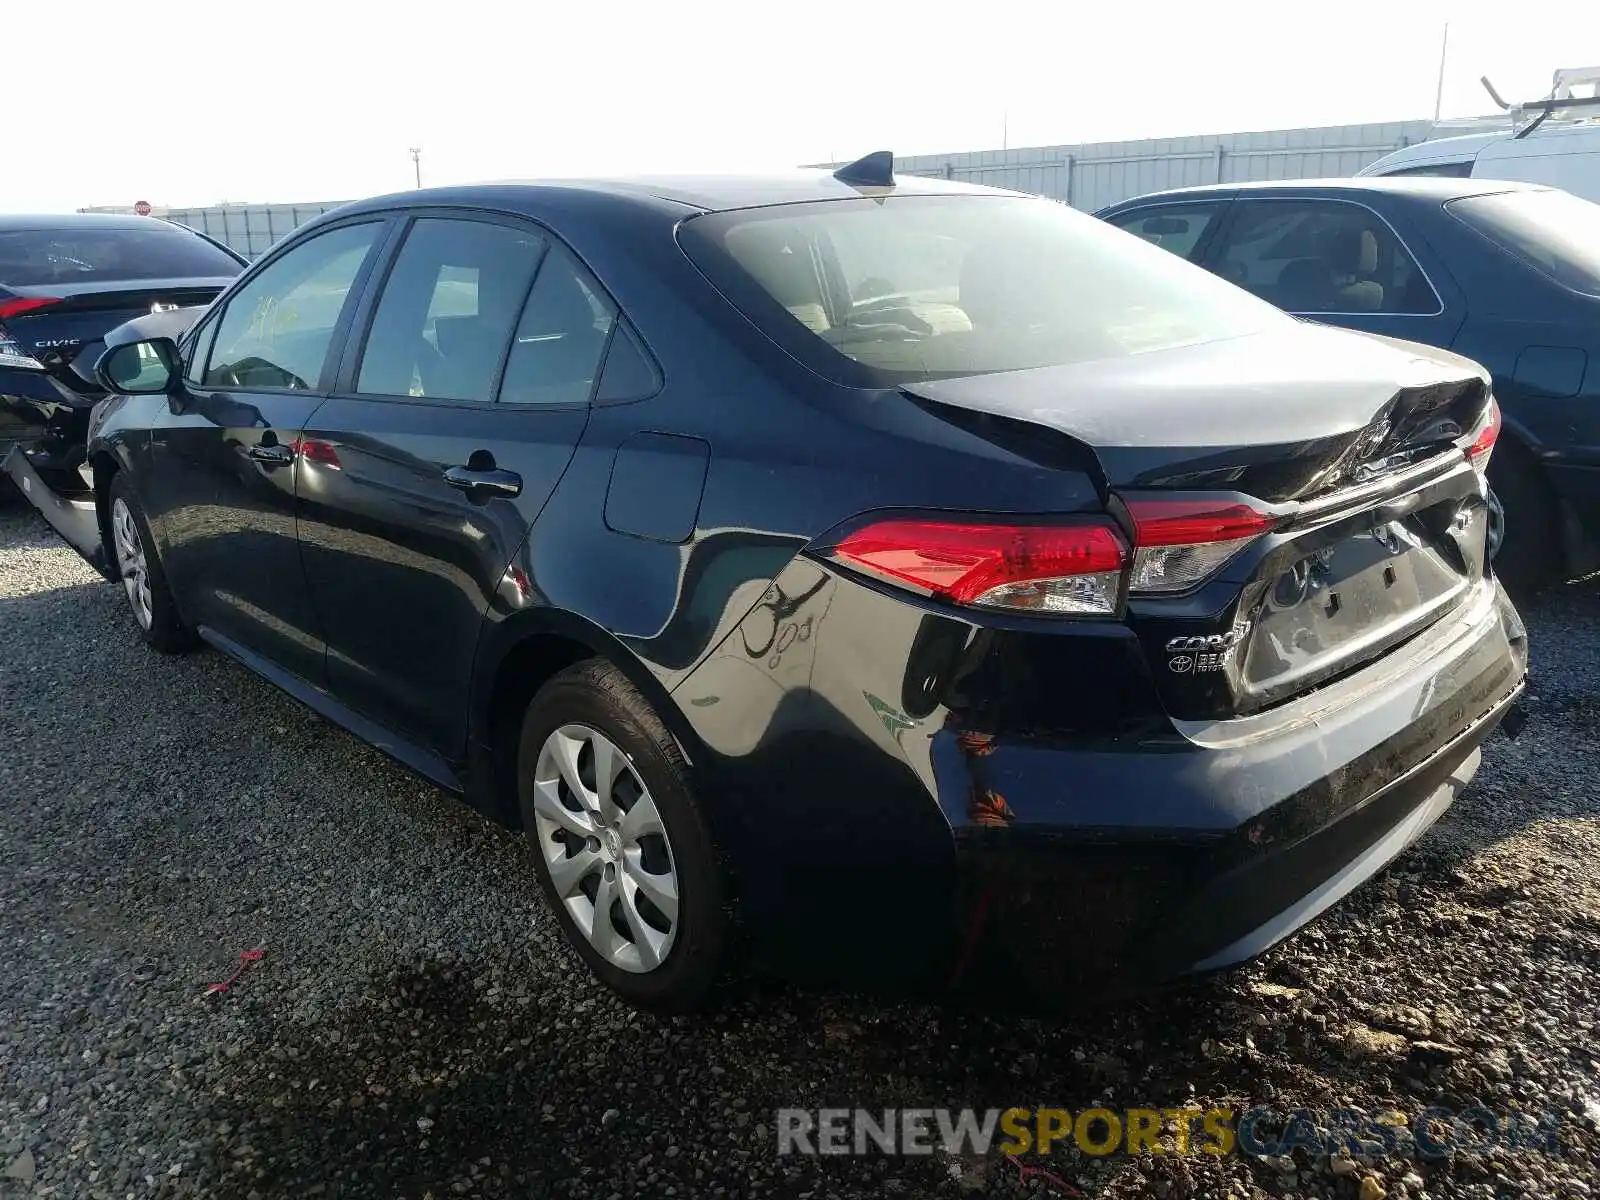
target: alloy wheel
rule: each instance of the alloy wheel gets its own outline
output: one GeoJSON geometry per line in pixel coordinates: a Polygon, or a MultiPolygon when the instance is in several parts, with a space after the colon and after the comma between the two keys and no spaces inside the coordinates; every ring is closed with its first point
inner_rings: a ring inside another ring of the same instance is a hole
{"type": "Polygon", "coordinates": [[[652,971],[664,963],[676,939],[679,917],[679,893],[676,863],[658,807],[626,754],[603,734],[582,724],[567,724],[551,733],[538,753],[533,783],[534,835],[557,897],[592,948],[611,965],[634,974],[652,971]]]}
{"type": "Polygon", "coordinates": [[[132,512],[124,500],[119,497],[113,503],[111,514],[112,533],[120,575],[135,617],[143,630],[151,630],[153,620],[153,609],[145,548],[132,512]]]}

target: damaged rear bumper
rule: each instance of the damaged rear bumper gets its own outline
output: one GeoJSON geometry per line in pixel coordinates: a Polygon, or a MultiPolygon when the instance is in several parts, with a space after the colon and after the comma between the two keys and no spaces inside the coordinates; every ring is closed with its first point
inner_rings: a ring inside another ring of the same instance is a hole
{"type": "Polygon", "coordinates": [[[1281,708],[1241,720],[1179,724],[1186,744],[1111,762],[1061,751],[1037,755],[1027,769],[994,753],[991,770],[1005,768],[1013,801],[1051,780],[1063,794],[1097,794],[1102,827],[1085,822],[958,830],[967,903],[986,910],[985,935],[1035,988],[1061,994],[1115,994],[1236,965],[1263,953],[1379,872],[1442,816],[1478,769],[1481,743],[1508,715],[1514,731],[1526,672],[1525,633],[1516,612],[1491,579],[1462,610],[1375,666],[1281,708]]]}

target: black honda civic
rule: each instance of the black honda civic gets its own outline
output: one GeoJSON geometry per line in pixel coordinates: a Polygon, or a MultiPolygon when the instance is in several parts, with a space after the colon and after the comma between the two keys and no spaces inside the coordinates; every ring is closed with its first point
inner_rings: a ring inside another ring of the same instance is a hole
{"type": "Polygon", "coordinates": [[[1524,630],[1485,563],[1485,473],[1499,421],[1483,370],[1450,352],[1306,324],[1162,250],[1048,200],[890,174],[881,155],[836,172],[427,189],[350,204],[306,226],[248,270],[185,331],[163,313],[111,333],[88,444],[94,500],[46,509],[55,526],[122,585],[144,640],[165,653],[208,643],[435,782],[527,832],[532,867],[568,940],[597,977],[634,1004],[678,1010],[706,1000],[736,954],[812,968],[872,966],[951,980],[992,962],[1047,988],[1123,989],[1232,965],[1264,951],[1374,874],[1436,820],[1476,771],[1483,741],[1516,704],[1527,668],[1524,630]]]}
{"type": "Polygon", "coordinates": [[[78,478],[90,412],[104,394],[94,375],[105,332],[143,313],[205,305],[247,265],[245,259],[196,231],[157,218],[77,213],[45,216],[0,216],[0,459],[14,446],[20,446],[36,472],[59,491],[87,490],[87,482],[78,478]]]}

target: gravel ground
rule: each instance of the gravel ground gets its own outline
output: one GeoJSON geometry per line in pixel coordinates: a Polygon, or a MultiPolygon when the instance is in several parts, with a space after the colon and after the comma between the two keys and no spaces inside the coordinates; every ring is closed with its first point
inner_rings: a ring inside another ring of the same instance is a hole
{"type": "Polygon", "coordinates": [[[137,643],[119,590],[101,583],[26,510],[10,507],[0,525],[0,1196],[652,1196],[1088,1195],[1093,1196],[1587,1196],[1600,1185],[1600,1068],[1593,989],[1600,974],[1600,700],[1600,595],[1593,582],[1563,588],[1527,614],[1536,656],[1532,721],[1518,742],[1494,738],[1476,784],[1441,825],[1373,885],[1243,973],[1130,1006],[1051,1020],[747,984],[717,1017],[666,1021],[635,1015],[596,990],[562,945],[521,862],[520,843],[213,653],[163,660],[137,643]],[[1299,1152],[1282,1159],[1057,1155],[1025,1184],[1009,1161],[952,1157],[778,1158],[774,1146],[778,1106],[1085,1105],[1347,1107],[1414,1114],[1430,1103],[1514,1107],[1559,1118],[1559,1153],[1464,1153],[1435,1163],[1401,1154],[1367,1164],[1299,1152]],[[256,947],[265,952],[224,994],[204,995],[256,947]]]}

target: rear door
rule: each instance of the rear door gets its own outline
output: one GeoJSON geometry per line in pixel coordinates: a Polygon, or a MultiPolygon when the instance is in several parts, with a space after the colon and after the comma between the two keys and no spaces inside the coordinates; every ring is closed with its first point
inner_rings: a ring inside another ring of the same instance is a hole
{"type": "Polygon", "coordinates": [[[1320,322],[1449,348],[1465,316],[1465,306],[1442,267],[1425,268],[1418,254],[1427,252],[1419,238],[1405,239],[1389,218],[1364,202],[1315,196],[1260,196],[1240,198],[1206,249],[1202,262],[1208,269],[1293,314],[1320,322]]]}
{"type": "Polygon", "coordinates": [[[303,426],[324,395],[354,303],[390,226],[384,220],[368,218],[317,232],[275,253],[184,341],[190,355],[183,392],[169,400],[168,412],[151,432],[149,469],[138,480],[186,619],[308,681],[320,684],[323,672],[323,639],[312,612],[296,542],[294,498],[300,466],[295,453],[303,426]]]}
{"type": "Polygon", "coordinates": [[[448,755],[464,746],[470,671],[485,612],[511,561],[575,452],[617,311],[575,256],[544,229],[512,219],[430,211],[413,219],[385,280],[365,306],[364,335],[350,346],[337,390],[304,432],[299,487],[300,543],[311,593],[326,634],[328,685],[340,699],[377,722],[448,755]]]}

